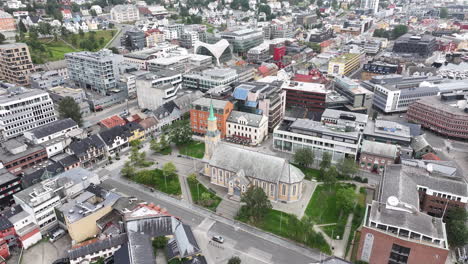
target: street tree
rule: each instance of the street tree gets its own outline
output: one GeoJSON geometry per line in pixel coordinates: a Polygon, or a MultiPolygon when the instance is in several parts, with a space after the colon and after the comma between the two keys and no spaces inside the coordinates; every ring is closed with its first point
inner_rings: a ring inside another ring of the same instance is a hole
{"type": "Polygon", "coordinates": [[[232,257],[228,260],[227,264],[241,264],[241,260],[238,256],[234,256],[232,257]]]}
{"type": "Polygon", "coordinates": [[[468,225],[466,224],[468,220],[468,213],[465,208],[453,208],[448,210],[446,217],[446,228],[448,240],[449,244],[453,247],[463,246],[468,243],[468,225]]]}
{"type": "Polygon", "coordinates": [[[129,161],[126,161],[124,165],[121,170],[121,175],[126,178],[131,178],[135,175],[136,171],[134,167],[131,165],[129,161]]]}
{"type": "Polygon", "coordinates": [[[177,170],[175,166],[172,162],[168,162],[164,164],[162,170],[164,176],[167,177],[172,177],[176,176],[176,174],[177,170]]]}
{"type": "Polygon", "coordinates": [[[440,10],[440,18],[445,19],[448,17],[448,9],[446,7],[442,7],[440,10]]]}
{"type": "Polygon", "coordinates": [[[344,213],[349,213],[353,210],[357,196],[355,192],[352,188],[339,188],[336,193],[336,197],[337,205],[344,213]]]}
{"type": "Polygon", "coordinates": [[[328,152],[323,152],[322,159],[319,166],[320,166],[320,169],[324,169],[324,170],[328,169],[331,165],[331,158],[332,158],[330,153],[328,152]]]}
{"type": "Polygon", "coordinates": [[[21,18],[20,21],[18,24],[18,28],[20,32],[25,33],[27,32],[27,29],[22,20],[21,18]]]}
{"type": "Polygon", "coordinates": [[[6,39],[6,38],[1,32],[0,34],[0,44],[2,44],[6,39]]]}
{"type": "Polygon", "coordinates": [[[168,129],[170,140],[172,142],[176,144],[177,145],[183,145],[190,142],[192,139],[192,130],[190,126],[189,120],[178,120],[173,123],[168,129]]]}
{"type": "Polygon", "coordinates": [[[339,172],[342,176],[349,176],[351,177],[355,175],[358,171],[358,166],[354,160],[350,158],[344,158],[337,164],[337,168],[339,172]]]}
{"type": "Polygon", "coordinates": [[[246,192],[242,194],[241,202],[245,203],[244,207],[245,207],[246,213],[249,218],[253,223],[257,223],[261,221],[272,207],[271,203],[268,198],[263,189],[255,186],[251,186],[246,192]]]}
{"type": "Polygon", "coordinates": [[[308,167],[313,164],[315,157],[315,155],[313,151],[309,148],[301,148],[296,151],[293,158],[295,163],[305,167],[308,167]]]}
{"type": "Polygon", "coordinates": [[[58,107],[58,112],[60,117],[63,118],[69,118],[73,119],[80,127],[82,124],[82,116],[81,111],[79,106],[73,98],[68,96],[59,102],[58,107]]]}

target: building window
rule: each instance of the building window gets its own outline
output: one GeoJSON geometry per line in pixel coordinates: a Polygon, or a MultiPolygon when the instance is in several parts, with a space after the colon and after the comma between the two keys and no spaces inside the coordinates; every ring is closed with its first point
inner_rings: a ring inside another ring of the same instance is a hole
{"type": "Polygon", "coordinates": [[[246,186],[244,185],[242,185],[242,192],[245,192],[246,190],[246,186]]]}
{"type": "Polygon", "coordinates": [[[296,187],[298,186],[294,185],[293,184],[293,188],[292,195],[295,196],[296,194],[296,187]]]}
{"type": "Polygon", "coordinates": [[[282,187],[282,195],[285,196],[286,194],[286,185],[283,184],[282,187]]]}
{"type": "Polygon", "coordinates": [[[408,257],[410,253],[410,248],[404,247],[397,244],[393,244],[389,259],[389,264],[406,264],[408,260],[408,257]]]}

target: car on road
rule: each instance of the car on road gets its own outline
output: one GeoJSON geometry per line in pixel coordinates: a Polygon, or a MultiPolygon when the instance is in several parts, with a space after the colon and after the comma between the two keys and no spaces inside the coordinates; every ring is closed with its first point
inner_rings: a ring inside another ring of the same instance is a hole
{"type": "Polygon", "coordinates": [[[212,239],[214,241],[222,244],[223,242],[224,244],[224,238],[221,236],[213,236],[212,239]]]}

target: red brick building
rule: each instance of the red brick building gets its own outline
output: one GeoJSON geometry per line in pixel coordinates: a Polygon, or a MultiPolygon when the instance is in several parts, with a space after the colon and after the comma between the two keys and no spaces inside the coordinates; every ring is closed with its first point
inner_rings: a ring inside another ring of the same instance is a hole
{"type": "Polygon", "coordinates": [[[226,135],[227,131],[226,122],[234,106],[232,102],[221,100],[206,98],[200,98],[192,103],[190,111],[190,124],[193,132],[197,134],[203,135],[206,133],[208,124],[207,120],[208,120],[210,104],[213,103],[214,112],[217,119],[218,124],[217,125],[223,139],[226,135]]]}
{"type": "Polygon", "coordinates": [[[0,149],[0,164],[10,172],[16,176],[20,176],[24,170],[47,160],[48,158],[47,152],[44,146],[40,145],[33,145],[27,142],[27,140],[23,137],[15,139],[11,139],[3,143],[0,149]]]}
{"type": "Polygon", "coordinates": [[[379,174],[383,173],[385,166],[388,165],[394,164],[397,158],[399,153],[396,145],[389,144],[373,141],[363,140],[362,143],[360,159],[359,166],[361,170],[365,170],[371,172],[379,173],[379,174]]]}
{"type": "Polygon", "coordinates": [[[330,91],[326,90],[326,86],[324,84],[316,83],[301,82],[291,81],[291,82],[283,84],[282,89],[286,91],[286,107],[300,107],[305,108],[312,112],[324,112],[326,105],[326,101],[327,95],[330,91]]]}

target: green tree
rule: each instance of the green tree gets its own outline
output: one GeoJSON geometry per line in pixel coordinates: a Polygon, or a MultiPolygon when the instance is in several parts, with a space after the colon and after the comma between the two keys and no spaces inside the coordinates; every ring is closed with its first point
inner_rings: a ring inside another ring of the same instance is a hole
{"type": "Polygon", "coordinates": [[[241,264],[241,260],[238,256],[234,256],[232,257],[228,260],[227,264],[241,264]]]}
{"type": "Polygon", "coordinates": [[[344,158],[337,164],[337,168],[339,172],[342,176],[349,176],[351,177],[355,175],[353,174],[356,174],[358,170],[358,167],[354,159],[348,158],[344,158]]]}
{"type": "Polygon", "coordinates": [[[80,6],[77,4],[73,2],[72,3],[71,7],[72,11],[76,13],[76,12],[80,12],[80,6]]]}
{"type": "Polygon", "coordinates": [[[7,39],[6,38],[1,32],[0,35],[0,44],[5,43],[3,42],[7,39]]]}
{"type": "Polygon", "coordinates": [[[325,184],[330,185],[330,187],[336,183],[338,175],[338,172],[335,166],[332,166],[327,170],[326,171],[322,177],[325,184]]]}
{"type": "Polygon", "coordinates": [[[322,157],[322,159],[319,166],[320,166],[320,169],[325,171],[326,170],[331,166],[331,158],[332,158],[330,153],[328,152],[323,152],[322,157]]]}
{"type": "Polygon", "coordinates": [[[20,32],[26,33],[27,31],[27,29],[22,20],[21,18],[20,21],[18,24],[18,28],[20,32]]]}
{"type": "Polygon", "coordinates": [[[296,151],[293,158],[295,163],[305,167],[308,167],[313,164],[315,157],[315,155],[313,151],[309,148],[301,148],[296,151]]]}
{"type": "Polygon", "coordinates": [[[129,161],[126,161],[124,165],[121,170],[121,175],[126,178],[131,178],[135,176],[136,172],[135,167],[131,165],[129,161]]]}
{"type": "Polygon", "coordinates": [[[263,189],[255,186],[251,186],[246,192],[242,194],[241,202],[245,203],[244,207],[246,211],[247,215],[253,223],[259,223],[264,217],[272,207],[271,203],[268,198],[263,189]]]}
{"type": "Polygon", "coordinates": [[[267,16],[271,15],[271,8],[270,6],[265,4],[261,4],[258,9],[258,11],[259,13],[264,12],[266,15],[267,16]]]}
{"type": "Polygon", "coordinates": [[[113,54],[119,54],[119,52],[117,48],[115,47],[109,47],[109,50],[111,50],[113,54]]]}
{"type": "Polygon", "coordinates": [[[142,144],[141,140],[138,139],[130,141],[130,145],[131,147],[135,147],[140,148],[142,144]]]}
{"type": "Polygon", "coordinates": [[[175,166],[172,162],[168,162],[164,164],[162,170],[164,176],[167,177],[172,177],[176,176],[176,174],[177,170],[175,166]]]}
{"type": "Polygon", "coordinates": [[[468,227],[467,223],[468,219],[468,214],[465,208],[453,208],[448,210],[446,217],[446,228],[448,240],[449,244],[454,247],[462,246],[468,243],[468,227]]]}
{"type": "Polygon", "coordinates": [[[82,115],[80,110],[80,106],[75,101],[72,97],[67,97],[64,98],[64,99],[59,102],[58,107],[58,112],[60,117],[63,118],[69,118],[73,119],[80,127],[82,124],[82,115]]]}
{"type": "Polygon", "coordinates": [[[188,182],[193,183],[197,183],[197,178],[195,173],[193,173],[187,176],[187,178],[188,182]]]}
{"type": "Polygon", "coordinates": [[[446,7],[442,7],[440,10],[440,18],[445,19],[448,17],[448,9],[446,7]]]}
{"type": "Polygon", "coordinates": [[[79,35],[82,37],[84,37],[84,32],[80,27],[79,31],[79,35]]]}
{"type": "Polygon", "coordinates": [[[352,188],[339,188],[336,193],[337,206],[345,213],[349,213],[353,210],[357,196],[355,192],[352,188]]]}
{"type": "Polygon", "coordinates": [[[189,120],[178,120],[173,123],[168,129],[170,140],[172,142],[176,144],[177,145],[182,145],[188,143],[192,140],[192,129],[191,129],[189,120]]]}
{"type": "Polygon", "coordinates": [[[395,39],[396,39],[405,34],[408,32],[408,27],[405,25],[396,25],[392,31],[392,38],[395,39]]]}
{"type": "Polygon", "coordinates": [[[163,249],[167,244],[168,239],[164,236],[160,236],[153,239],[152,244],[153,248],[158,249],[163,249]]]}
{"type": "Polygon", "coordinates": [[[317,2],[317,6],[320,7],[324,6],[323,5],[323,0],[318,0],[317,2]]]}

